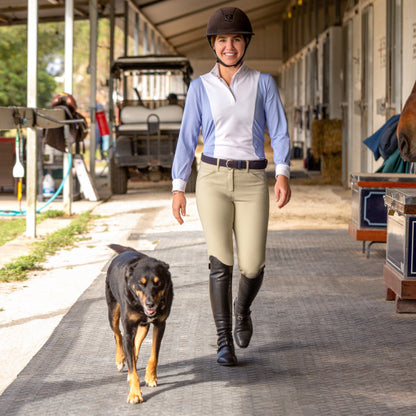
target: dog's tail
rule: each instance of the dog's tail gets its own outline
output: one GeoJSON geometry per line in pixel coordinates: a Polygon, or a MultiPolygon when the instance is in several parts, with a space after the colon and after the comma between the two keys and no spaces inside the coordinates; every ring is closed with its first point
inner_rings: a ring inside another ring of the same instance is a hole
{"type": "Polygon", "coordinates": [[[116,244],[111,244],[107,246],[119,254],[128,251],[136,251],[136,250],[130,247],[128,247],[116,244]]]}

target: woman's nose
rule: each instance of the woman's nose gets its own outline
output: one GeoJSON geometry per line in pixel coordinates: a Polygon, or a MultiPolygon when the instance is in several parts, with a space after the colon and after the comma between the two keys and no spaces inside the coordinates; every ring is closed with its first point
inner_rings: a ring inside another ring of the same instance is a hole
{"type": "Polygon", "coordinates": [[[232,49],[234,47],[233,40],[231,39],[227,39],[226,43],[226,47],[230,49],[232,49]]]}

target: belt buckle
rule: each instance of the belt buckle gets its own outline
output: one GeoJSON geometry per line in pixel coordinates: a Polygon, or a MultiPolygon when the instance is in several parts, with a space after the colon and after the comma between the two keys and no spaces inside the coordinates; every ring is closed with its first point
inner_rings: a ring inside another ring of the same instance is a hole
{"type": "Polygon", "coordinates": [[[233,169],[228,165],[229,161],[231,164],[232,160],[228,159],[227,158],[225,166],[229,169],[233,169]]]}

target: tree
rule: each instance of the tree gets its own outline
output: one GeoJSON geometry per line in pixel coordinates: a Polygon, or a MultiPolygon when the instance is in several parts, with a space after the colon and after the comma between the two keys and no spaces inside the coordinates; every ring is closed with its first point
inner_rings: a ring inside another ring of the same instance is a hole
{"type": "MultiPolygon", "coordinates": [[[[0,106],[26,106],[27,100],[27,26],[0,27],[0,106]]],[[[38,94],[37,98],[39,107],[45,107],[54,95],[56,87],[56,83],[53,77],[46,72],[47,63],[56,56],[63,55],[63,45],[64,43],[62,31],[59,24],[55,23],[39,24],[38,35],[38,94]]]]}

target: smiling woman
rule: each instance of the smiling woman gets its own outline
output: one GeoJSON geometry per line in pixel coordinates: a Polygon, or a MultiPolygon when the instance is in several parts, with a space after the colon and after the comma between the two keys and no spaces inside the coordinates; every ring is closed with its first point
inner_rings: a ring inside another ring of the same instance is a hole
{"type": "Polygon", "coordinates": [[[223,7],[214,12],[207,25],[206,37],[216,57],[216,64],[210,72],[199,77],[191,83],[186,102],[172,169],[173,215],[181,225],[186,209],[185,189],[195,152],[201,126],[203,138],[203,151],[196,187],[196,203],[207,243],[209,263],[209,288],[211,307],[217,331],[217,361],[220,365],[233,366],[237,364],[232,331],[232,302],[231,293],[234,256],[233,249],[233,235],[236,242],[239,269],[241,273],[237,297],[234,301],[235,320],[234,339],[240,348],[248,347],[253,331],[250,308],[262,284],[264,274],[266,241],[269,213],[269,195],[265,153],[265,127],[268,126],[275,165],[275,179],[274,198],[280,209],[290,201],[289,170],[289,139],[286,120],[277,86],[271,76],[249,68],[244,63],[245,52],[254,33],[248,16],[240,9],[233,7],[223,7]]]}

